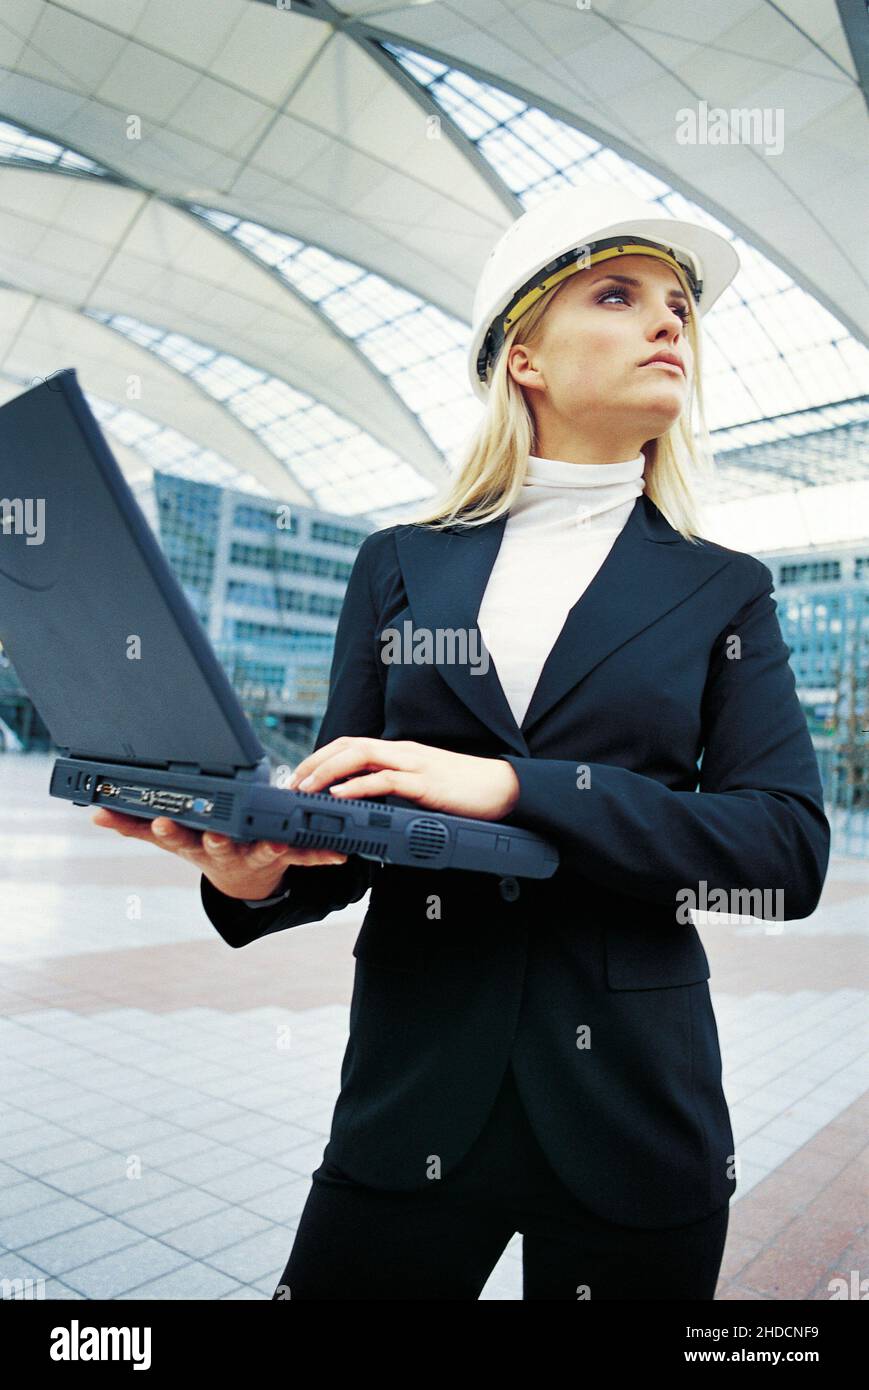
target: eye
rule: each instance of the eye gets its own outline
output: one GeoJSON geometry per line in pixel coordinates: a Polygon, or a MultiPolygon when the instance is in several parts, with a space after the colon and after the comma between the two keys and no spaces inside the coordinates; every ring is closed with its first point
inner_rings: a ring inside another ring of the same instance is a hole
{"type": "MultiPolygon", "coordinates": [[[[630,302],[629,290],[614,287],[606,291],[598,297],[596,302],[602,303],[613,297],[617,297],[628,303],[630,302]]],[[[691,316],[691,310],[682,304],[670,306],[685,325],[691,316]]]]}
{"type": "Polygon", "coordinates": [[[620,298],[626,302],[629,302],[629,296],[627,291],[620,289],[614,288],[604,292],[598,299],[597,302],[602,304],[606,300],[615,297],[620,298]]]}

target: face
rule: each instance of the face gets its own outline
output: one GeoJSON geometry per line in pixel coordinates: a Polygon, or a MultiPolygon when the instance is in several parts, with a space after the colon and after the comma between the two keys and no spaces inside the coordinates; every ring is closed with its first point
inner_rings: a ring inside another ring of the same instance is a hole
{"type": "Polygon", "coordinates": [[[508,369],[522,388],[536,424],[535,452],[542,456],[588,463],[623,461],[638,455],[643,444],[664,434],[679,417],[688,400],[694,359],[684,324],[694,309],[671,266],[653,257],[632,254],[613,258],[570,276],[552,300],[542,320],[536,342],[531,345],[515,341],[508,351],[508,369]],[[680,358],[685,371],[673,366],[641,364],[662,351],[680,358]]]}

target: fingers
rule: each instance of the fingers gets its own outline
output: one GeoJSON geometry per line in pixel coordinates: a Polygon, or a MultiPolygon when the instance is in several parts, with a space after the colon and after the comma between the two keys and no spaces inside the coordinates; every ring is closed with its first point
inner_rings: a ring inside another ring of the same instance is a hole
{"type": "Polygon", "coordinates": [[[91,818],[94,824],[117,830],[122,833],[126,828],[130,830],[147,825],[141,819],[110,810],[106,807],[99,807],[91,818]]]}
{"type": "Polygon", "coordinates": [[[420,792],[419,779],[412,773],[397,771],[393,769],[387,769],[369,774],[352,778],[338,786],[329,789],[334,797],[358,798],[362,799],[390,794],[399,795],[412,800],[420,792]]]}
{"type": "Polygon", "coordinates": [[[175,853],[184,852],[202,853],[202,844],[201,833],[180,825],[166,817],[159,817],[151,822],[151,828],[155,837],[155,841],[163,848],[175,853]]]}
{"type": "Polygon", "coordinates": [[[224,836],[206,832],[203,836],[203,846],[211,863],[216,864],[225,864],[235,858],[243,862],[245,870],[255,870],[297,863],[309,865],[337,864],[346,862],[347,855],[332,850],[297,848],[283,843],[264,841],[237,843],[224,836]]]}
{"type": "MultiPolygon", "coordinates": [[[[393,745],[389,741],[364,737],[341,736],[315,751],[297,765],[287,784],[288,789],[301,789],[301,783],[314,773],[316,780],[303,790],[315,790],[324,783],[324,769],[332,767],[340,761],[351,771],[361,766],[382,766],[384,757],[393,745]]],[[[331,772],[328,777],[332,780],[341,773],[331,772]]]]}
{"type": "MultiPolygon", "coordinates": [[[[121,813],[105,807],[99,807],[91,818],[93,824],[114,830],[125,837],[134,838],[155,844],[171,853],[196,854],[202,857],[203,841],[199,832],[183,826],[166,817],[158,817],[150,820],[121,813]]],[[[231,852],[233,842],[227,841],[231,852]]]]}
{"type": "Polygon", "coordinates": [[[287,864],[320,865],[345,863],[348,855],[335,850],[303,848],[283,844],[276,846],[271,842],[260,841],[248,853],[247,864],[251,867],[259,867],[265,864],[276,864],[283,861],[287,864]],[[261,858],[264,846],[265,857],[261,858]],[[271,849],[271,856],[267,853],[271,849]]]}
{"type": "Polygon", "coordinates": [[[296,789],[307,776],[327,758],[331,756],[337,751],[347,747],[351,740],[349,736],[342,736],[333,740],[311,753],[297,765],[286,784],[287,789],[296,789]]]}
{"type": "Polygon", "coordinates": [[[316,750],[298,764],[285,785],[287,789],[315,792],[352,772],[388,769],[404,771],[419,771],[422,746],[410,740],[387,740],[361,736],[341,736],[316,750]]]}
{"type": "Polygon", "coordinates": [[[222,862],[226,862],[232,859],[237,852],[239,847],[230,837],[205,830],[202,835],[202,846],[211,860],[222,862]]]}
{"type": "Polygon", "coordinates": [[[93,824],[98,826],[112,829],[126,837],[142,839],[148,841],[153,841],[152,828],[155,822],[146,819],[115,811],[106,807],[99,807],[91,818],[93,824]]]}
{"type": "Polygon", "coordinates": [[[381,770],[410,771],[415,765],[412,747],[404,743],[359,737],[340,739],[322,748],[298,765],[287,785],[288,789],[309,792],[316,792],[353,772],[368,771],[377,772],[381,770]]]}
{"type": "Polygon", "coordinates": [[[319,865],[345,863],[348,855],[333,850],[300,848],[270,841],[238,842],[225,835],[209,831],[199,832],[183,826],[166,817],[157,817],[152,821],[99,807],[91,818],[93,824],[114,830],[124,836],[148,842],[201,864],[219,867],[225,870],[237,863],[254,870],[277,866],[280,862],[319,865]]]}
{"type": "MultiPolygon", "coordinates": [[[[286,858],[290,847],[286,845],[277,846],[270,841],[258,841],[246,848],[246,866],[251,869],[264,868],[276,863],[283,858],[286,858]]],[[[217,854],[221,853],[218,849],[217,854]]]]}

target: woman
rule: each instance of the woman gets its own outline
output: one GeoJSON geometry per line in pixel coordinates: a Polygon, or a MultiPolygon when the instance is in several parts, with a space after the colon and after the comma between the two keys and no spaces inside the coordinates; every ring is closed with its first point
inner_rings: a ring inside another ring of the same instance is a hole
{"type": "Polygon", "coordinates": [[[469,371],[487,412],[446,497],[422,517],[369,535],[355,561],[338,628],[328,702],[315,750],[297,767],[292,786],[341,796],[376,797],[535,829],[558,846],[561,865],[548,881],[376,864],[357,855],[237,844],[160,821],[128,828],[200,864],[202,904],[222,938],[234,947],[324,916],[372,891],[359,939],[348,1043],[331,1131],[275,1298],[477,1298],[509,1239],[523,1232],[523,1297],[566,1299],[714,1298],[736,1169],[704,948],[685,906],[755,890],[782,890],[785,917],[808,916],[819,900],[830,850],[816,761],[775,615],[770,570],[752,557],[697,538],[691,478],[701,471],[689,420],[694,399],[702,416],[697,319],[731,282],[739,261],[728,242],[624,191],[587,183],[557,192],[520,217],[491,252],[476,296],[469,371]],[[437,661],[385,660],[385,643],[407,627],[430,636],[437,661]],[[460,637],[458,661],[436,640],[438,632],[460,637]]]}

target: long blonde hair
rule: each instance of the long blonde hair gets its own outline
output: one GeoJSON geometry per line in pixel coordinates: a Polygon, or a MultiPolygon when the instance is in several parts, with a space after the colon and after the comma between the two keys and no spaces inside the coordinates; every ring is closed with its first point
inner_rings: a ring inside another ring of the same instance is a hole
{"type": "MultiPolygon", "coordinates": [[[[441,529],[456,525],[471,527],[489,523],[511,509],[523,484],[529,455],[535,452],[535,424],[523,391],[507,369],[508,350],[516,340],[531,346],[538,340],[545,312],[569,279],[549,289],[509,330],[494,364],[485,411],[470,440],[462,460],[445,493],[415,516],[404,515],[401,522],[441,529]]],[[[674,528],[692,544],[699,535],[695,479],[712,475],[712,449],[705,418],[702,391],[701,343],[696,309],[691,309],[685,329],[693,353],[694,365],[690,392],[680,416],[663,435],[643,445],[645,492],[674,528]],[[700,445],[692,432],[691,415],[696,403],[700,445]]],[[[676,273],[690,304],[695,303],[682,273],[676,273]]]]}

